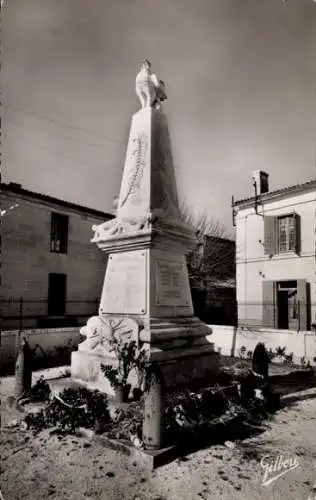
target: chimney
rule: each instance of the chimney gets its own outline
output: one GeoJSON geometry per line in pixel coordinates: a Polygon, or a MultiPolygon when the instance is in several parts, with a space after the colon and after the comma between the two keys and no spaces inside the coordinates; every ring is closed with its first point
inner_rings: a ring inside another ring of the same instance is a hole
{"type": "Polygon", "coordinates": [[[258,170],[257,170],[252,173],[252,179],[254,183],[255,184],[256,184],[257,195],[263,194],[268,192],[269,190],[269,174],[265,172],[258,170]]]}

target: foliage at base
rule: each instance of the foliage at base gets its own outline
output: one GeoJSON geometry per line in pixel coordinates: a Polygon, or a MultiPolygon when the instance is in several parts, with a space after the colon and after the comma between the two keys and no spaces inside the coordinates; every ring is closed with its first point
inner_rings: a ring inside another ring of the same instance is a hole
{"type": "Polygon", "coordinates": [[[97,391],[92,392],[84,388],[72,389],[74,388],[67,388],[58,395],[56,395],[51,399],[46,408],[37,413],[30,413],[25,417],[25,421],[28,427],[38,432],[46,428],[55,427],[66,432],[75,432],[79,427],[94,428],[96,419],[101,419],[108,422],[110,418],[107,405],[108,401],[107,396],[97,391]]]}
{"type": "Polygon", "coordinates": [[[126,342],[122,342],[114,337],[110,341],[110,343],[116,356],[117,366],[107,365],[101,364],[101,369],[113,388],[115,389],[127,386],[127,381],[130,374],[133,369],[137,370],[140,385],[142,384],[146,367],[147,354],[144,349],[139,349],[135,341],[126,342]]]}
{"type": "MultiPolygon", "coordinates": [[[[184,390],[184,391],[165,395],[165,407],[164,420],[165,442],[169,444],[185,443],[187,439],[204,436],[212,426],[219,424],[225,425],[236,418],[251,422],[253,416],[250,412],[256,411],[256,418],[262,420],[268,417],[267,411],[272,412],[277,409],[278,403],[277,398],[273,399],[273,395],[268,385],[258,388],[262,382],[261,378],[248,369],[235,369],[234,373],[223,373],[221,384],[206,389],[195,391],[184,390]]],[[[68,388],[59,394],[52,396],[45,408],[38,413],[32,413],[26,416],[25,421],[28,428],[38,432],[46,428],[53,428],[64,433],[76,433],[80,427],[86,428],[105,433],[107,437],[132,443],[137,447],[143,447],[142,434],[144,403],[143,399],[126,404],[119,404],[108,406],[108,399],[106,395],[97,391],[90,391],[84,388],[68,388]]],[[[38,386],[43,386],[43,380],[38,386]]]]}

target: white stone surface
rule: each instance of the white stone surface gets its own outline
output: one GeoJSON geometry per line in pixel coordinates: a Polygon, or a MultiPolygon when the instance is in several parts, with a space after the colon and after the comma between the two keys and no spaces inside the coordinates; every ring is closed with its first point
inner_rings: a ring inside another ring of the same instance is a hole
{"type": "Polygon", "coordinates": [[[139,323],[131,317],[121,316],[104,315],[100,316],[95,316],[90,318],[85,326],[81,328],[80,333],[86,337],[85,341],[79,344],[79,351],[81,351],[103,356],[105,355],[112,358],[116,357],[113,347],[113,342],[126,343],[134,340],[138,345],[139,337],[139,323]]]}
{"type": "Polygon", "coordinates": [[[132,122],[123,175],[118,204],[117,214],[118,218],[121,218],[126,221],[132,221],[143,218],[150,210],[150,175],[151,153],[150,145],[151,123],[151,116],[152,112],[151,108],[147,108],[134,115],[132,122]]]}
{"type": "Polygon", "coordinates": [[[96,243],[102,249],[108,252],[120,250],[120,244],[126,244],[126,239],[131,238],[131,248],[138,243],[135,237],[140,238],[146,233],[150,233],[150,240],[160,235],[181,243],[183,251],[188,251],[197,243],[195,229],[181,220],[178,199],[170,141],[166,116],[160,111],[146,106],[134,115],[132,121],[123,174],[117,209],[117,215],[115,219],[94,227],[95,235],[92,241],[96,243]],[[152,234],[156,228],[156,235],[152,234]]]}
{"type": "Polygon", "coordinates": [[[111,255],[108,262],[100,304],[100,315],[107,313],[128,314],[145,314],[147,309],[147,275],[146,252],[141,250],[119,253],[111,255]]]}
{"type": "Polygon", "coordinates": [[[156,306],[187,306],[190,299],[186,287],[186,268],[183,262],[172,261],[161,259],[157,259],[155,272],[156,274],[156,306]]]}
{"type": "Polygon", "coordinates": [[[106,357],[95,355],[80,351],[71,353],[71,375],[74,380],[87,385],[89,389],[94,390],[96,389],[113,396],[115,394],[114,390],[105,376],[101,369],[101,364],[110,364],[114,361],[106,357]]]}
{"type": "MultiPolygon", "coordinates": [[[[84,385],[91,390],[98,390],[106,393],[111,396],[115,396],[115,391],[101,369],[101,364],[106,365],[115,365],[115,360],[107,356],[103,356],[86,352],[78,351],[71,354],[71,375],[72,379],[84,385]]],[[[138,386],[138,377],[136,371],[132,369],[127,381],[131,386],[132,388],[138,386]]]]}
{"type": "MultiPolygon", "coordinates": [[[[153,107],[154,89],[138,84],[139,95],[143,108],[133,116],[115,219],[94,227],[95,235],[92,241],[102,250],[110,254],[100,302],[99,316],[110,315],[114,318],[123,315],[139,319],[139,339],[148,350],[153,361],[172,363],[172,370],[167,371],[173,379],[178,372],[177,361],[184,367],[183,380],[192,375],[202,380],[204,373],[217,373],[219,369],[219,356],[214,351],[214,345],[206,340],[209,328],[194,315],[185,255],[197,245],[196,229],[181,220],[167,120],[161,110],[153,107]]],[[[80,353],[83,366],[81,370],[78,356],[74,355],[74,371],[80,379],[80,371],[84,380],[99,380],[99,358],[88,352],[80,353]]]]}
{"type": "Polygon", "coordinates": [[[157,109],[161,109],[161,102],[167,98],[165,91],[165,86],[163,81],[158,79],[157,75],[153,74],[151,70],[151,63],[145,59],[142,64],[139,72],[136,77],[135,84],[135,88],[136,94],[140,101],[142,108],[152,106],[157,109]]]}
{"type": "Polygon", "coordinates": [[[149,299],[150,307],[150,317],[193,317],[193,308],[185,255],[158,248],[154,248],[150,250],[150,256],[149,260],[150,266],[149,274],[151,279],[149,284],[150,288],[150,295],[149,299]]]}

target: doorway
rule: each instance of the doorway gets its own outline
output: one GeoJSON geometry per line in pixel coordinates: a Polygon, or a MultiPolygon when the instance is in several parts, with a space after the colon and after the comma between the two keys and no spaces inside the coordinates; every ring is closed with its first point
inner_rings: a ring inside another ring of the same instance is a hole
{"type": "Polygon", "coordinates": [[[283,281],[277,283],[277,300],[278,322],[278,329],[285,329],[296,330],[298,327],[298,314],[297,291],[297,281],[283,281]]]}
{"type": "Polygon", "coordinates": [[[66,274],[51,273],[49,274],[48,293],[48,316],[65,316],[66,300],[66,274]]]}

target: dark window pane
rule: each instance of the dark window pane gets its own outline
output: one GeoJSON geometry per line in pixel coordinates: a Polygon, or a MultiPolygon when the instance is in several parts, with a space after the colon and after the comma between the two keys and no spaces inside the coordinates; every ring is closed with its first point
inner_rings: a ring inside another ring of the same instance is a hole
{"type": "Polygon", "coordinates": [[[290,217],[289,220],[289,250],[295,250],[296,238],[295,221],[294,217],[290,217]]]}
{"type": "Polygon", "coordinates": [[[51,251],[61,253],[67,253],[68,235],[68,216],[63,215],[54,213],[52,213],[51,228],[51,251]]]}
{"type": "Polygon", "coordinates": [[[295,250],[296,240],[296,232],[295,219],[293,215],[288,216],[279,218],[279,251],[282,252],[292,251],[295,250]]]}

